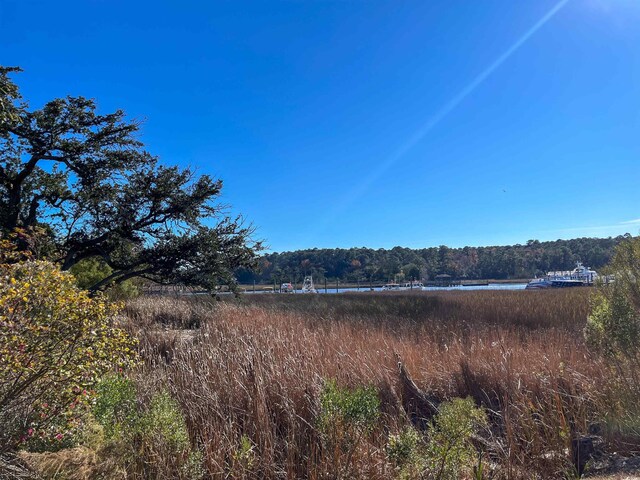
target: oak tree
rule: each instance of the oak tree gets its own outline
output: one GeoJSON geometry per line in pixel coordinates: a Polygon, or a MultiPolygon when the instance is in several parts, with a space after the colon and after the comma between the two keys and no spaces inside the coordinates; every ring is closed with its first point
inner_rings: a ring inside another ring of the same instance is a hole
{"type": "Polygon", "coordinates": [[[0,232],[7,234],[17,229],[46,228],[55,246],[61,268],[67,270],[85,259],[98,257],[108,265],[111,273],[89,287],[94,291],[134,277],[142,277],[159,283],[193,285],[210,289],[219,284],[234,284],[233,269],[253,264],[261,245],[252,239],[253,229],[245,225],[241,217],[231,217],[219,202],[222,182],[207,175],[196,175],[192,169],[165,165],[146,150],[137,136],[140,126],[139,122],[129,120],[121,110],[106,114],[98,113],[94,99],[70,96],[49,101],[41,108],[33,109],[21,98],[19,90],[10,75],[17,68],[0,68],[0,232]]]}

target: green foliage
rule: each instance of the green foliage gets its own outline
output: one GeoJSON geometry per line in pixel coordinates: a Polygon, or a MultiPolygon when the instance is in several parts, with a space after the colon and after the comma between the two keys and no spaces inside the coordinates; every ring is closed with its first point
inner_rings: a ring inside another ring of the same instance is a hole
{"type": "Polygon", "coordinates": [[[395,435],[390,435],[387,447],[387,453],[392,463],[397,469],[399,477],[404,479],[425,478],[440,480],[455,480],[473,475],[482,479],[482,459],[471,442],[472,436],[481,428],[487,425],[487,418],[484,410],[476,407],[472,399],[456,398],[441,404],[439,410],[425,436],[420,435],[416,430],[410,427],[395,435]]]}
{"type": "Polygon", "coordinates": [[[359,433],[372,428],[379,417],[380,400],[374,387],[359,387],[353,390],[339,387],[335,381],[331,380],[326,383],[320,399],[321,404],[320,425],[322,430],[329,430],[338,425],[350,431],[359,433]]]}
{"type": "Polygon", "coordinates": [[[594,350],[602,354],[611,364],[613,373],[612,377],[617,384],[615,401],[610,403],[609,410],[604,416],[604,423],[609,432],[616,432],[628,438],[640,438],[640,424],[638,420],[640,411],[639,395],[640,391],[640,237],[633,238],[629,237],[617,247],[609,272],[614,275],[614,282],[601,285],[592,300],[591,310],[585,329],[585,335],[588,345],[594,350]]]}
{"type": "Polygon", "coordinates": [[[615,404],[609,406],[609,411],[603,416],[602,420],[605,432],[609,435],[614,436],[619,435],[628,441],[634,439],[637,443],[640,438],[640,404],[638,394],[638,389],[636,384],[635,388],[620,388],[616,391],[615,398],[615,404]]]}
{"type": "Polygon", "coordinates": [[[184,417],[178,405],[168,392],[162,391],[154,395],[146,409],[141,408],[136,400],[136,385],[129,379],[122,376],[109,376],[104,379],[97,388],[98,395],[92,413],[103,428],[106,444],[103,454],[109,455],[122,465],[125,470],[145,478],[171,478],[191,480],[203,477],[202,456],[198,450],[192,448],[184,417]],[[154,458],[154,463],[146,462],[147,458],[154,458]]]}
{"type": "Polygon", "coordinates": [[[332,476],[343,478],[349,478],[352,459],[355,451],[363,446],[366,435],[372,431],[379,417],[380,411],[380,401],[375,388],[371,387],[359,387],[354,389],[340,388],[334,380],[326,381],[320,397],[320,410],[318,418],[318,427],[326,453],[325,462],[335,467],[332,476]]]}
{"type": "Polygon", "coordinates": [[[250,472],[253,468],[256,462],[256,453],[253,445],[250,439],[247,435],[243,434],[240,439],[238,448],[233,455],[233,459],[235,464],[231,469],[232,472],[237,472],[238,470],[242,472],[250,472]]]}
{"type": "Polygon", "coordinates": [[[76,279],[79,287],[83,289],[87,289],[96,283],[112,273],[112,269],[103,261],[102,261],[97,257],[91,257],[82,260],[71,267],[70,271],[76,279]]]}
{"type": "Polygon", "coordinates": [[[387,446],[387,454],[391,462],[399,471],[407,473],[407,470],[411,470],[414,465],[419,462],[419,452],[423,445],[423,439],[419,432],[412,427],[407,427],[399,433],[389,435],[387,446]]]}
{"type": "Polygon", "coordinates": [[[592,300],[592,311],[588,318],[585,333],[586,338],[591,347],[598,350],[611,359],[634,363],[634,369],[640,365],[640,237],[633,238],[629,237],[617,247],[609,272],[614,275],[614,282],[602,285],[592,300]]]}
{"type": "Polygon", "coordinates": [[[414,263],[410,263],[402,267],[402,272],[406,280],[419,280],[421,277],[420,267],[414,263]]]}
{"type": "Polygon", "coordinates": [[[104,430],[105,440],[110,441],[120,438],[124,435],[133,431],[137,426],[138,419],[136,395],[136,389],[133,381],[122,375],[110,375],[101,380],[96,389],[96,399],[92,411],[93,415],[104,430]]]}
{"type": "Polygon", "coordinates": [[[615,276],[615,285],[624,295],[637,312],[640,312],[640,237],[636,237],[626,236],[624,241],[616,247],[615,254],[611,263],[610,270],[615,276]]]}
{"type": "Polygon", "coordinates": [[[20,100],[20,95],[17,87],[10,79],[8,74],[21,71],[18,67],[0,67],[0,122],[5,121],[15,121],[18,117],[16,110],[15,103],[20,100]]]}
{"type": "Polygon", "coordinates": [[[427,448],[425,454],[425,460],[426,468],[435,479],[460,479],[469,469],[478,454],[470,441],[472,436],[481,427],[487,425],[487,418],[485,412],[476,406],[471,398],[462,399],[456,398],[441,405],[432,426],[429,431],[427,448]]]}
{"type": "Polygon", "coordinates": [[[148,411],[142,416],[141,423],[141,433],[150,439],[161,439],[168,445],[170,449],[176,452],[187,452],[190,448],[189,438],[184,418],[177,404],[167,392],[161,392],[152,398],[151,404],[148,411]]]}
{"type": "Polygon", "coordinates": [[[114,325],[114,319],[118,311],[117,305],[108,304],[100,298],[91,298],[76,286],[74,278],[50,263],[42,261],[32,261],[0,267],[0,424],[4,425],[0,433],[0,450],[16,447],[20,443],[37,439],[39,443],[65,446],[64,442],[76,431],[78,422],[94,394],[93,389],[99,379],[107,372],[128,367],[136,361],[135,341],[123,330],[114,325]]]}
{"type": "Polygon", "coordinates": [[[633,358],[637,355],[640,344],[640,316],[621,289],[615,284],[607,288],[606,293],[600,292],[593,297],[592,304],[592,311],[588,318],[585,333],[588,342],[591,347],[600,351],[609,357],[620,357],[633,358]]]}
{"type": "MultiPolygon", "coordinates": [[[[113,269],[103,260],[98,257],[91,257],[82,260],[71,267],[70,271],[76,279],[79,287],[83,289],[87,289],[113,274],[113,269]]],[[[127,280],[110,287],[106,292],[110,298],[117,300],[124,300],[136,297],[139,293],[137,287],[131,280],[127,280]]]]}
{"type": "Polygon", "coordinates": [[[199,451],[192,449],[184,417],[178,405],[167,392],[160,392],[153,397],[148,410],[141,415],[138,423],[134,430],[133,444],[138,452],[142,452],[141,458],[149,458],[162,459],[154,464],[142,464],[140,458],[136,458],[137,470],[144,472],[144,478],[159,478],[196,479],[202,477],[201,455],[199,451]]]}

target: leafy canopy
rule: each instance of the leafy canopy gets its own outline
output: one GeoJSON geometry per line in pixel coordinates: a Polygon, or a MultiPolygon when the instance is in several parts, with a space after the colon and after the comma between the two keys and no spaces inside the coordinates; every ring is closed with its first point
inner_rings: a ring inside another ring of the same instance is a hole
{"type": "Polygon", "coordinates": [[[197,176],[193,170],[164,165],[148,152],[136,137],[140,124],[127,120],[123,111],[99,115],[94,100],[81,97],[69,97],[51,100],[39,109],[29,109],[9,75],[18,69],[0,67],[0,232],[7,234],[19,228],[45,227],[58,253],[57,260],[65,271],[87,258],[100,258],[110,269],[110,273],[89,287],[94,291],[134,277],[142,277],[156,282],[192,285],[211,288],[220,283],[234,284],[232,272],[235,268],[251,266],[261,243],[251,240],[252,228],[244,226],[241,217],[229,218],[224,207],[217,202],[223,183],[206,175],[197,176]]]}

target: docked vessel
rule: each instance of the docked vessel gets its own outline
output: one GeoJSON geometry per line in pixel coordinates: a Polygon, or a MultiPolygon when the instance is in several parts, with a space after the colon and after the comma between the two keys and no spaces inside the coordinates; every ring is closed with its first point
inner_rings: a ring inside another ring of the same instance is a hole
{"type": "Polygon", "coordinates": [[[381,289],[383,291],[395,291],[418,290],[422,290],[424,286],[422,282],[413,281],[415,282],[408,282],[400,284],[396,283],[389,283],[384,285],[381,289]]]}
{"type": "Polygon", "coordinates": [[[577,267],[570,271],[560,271],[548,272],[543,278],[536,278],[530,281],[525,288],[530,289],[562,288],[593,285],[598,277],[597,272],[586,267],[581,262],[577,262],[577,267]]]}
{"type": "Polygon", "coordinates": [[[281,293],[294,293],[294,288],[292,284],[290,283],[282,283],[280,290],[281,293]]]}

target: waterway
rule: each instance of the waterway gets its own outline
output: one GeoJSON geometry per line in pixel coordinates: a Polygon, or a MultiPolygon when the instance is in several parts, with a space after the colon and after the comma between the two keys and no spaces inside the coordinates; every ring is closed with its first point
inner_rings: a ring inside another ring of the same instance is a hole
{"type": "MultiPolygon", "coordinates": [[[[432,287],[423,287],[421,291],[460,291],[483,290],[524,290],[527,284],[525,283],[490,283],[486,285],[464,286],[432,287]]],[[[382,292],[382,288],[379,287],[371,289],[367,287],[353,288],[336,288],[327,287],[326,293],[324,287],[320,288],[316,287],[319,294],[354,293],[377,292],[382,292]]],[[[252,292],[249,287],[245,293],[253,294],[272,293],[269,291],[260,291],[252,292]]],[[[404,289],[400,292],[420,291],[418,289],[408,290],[410,289],[404,289]]],[[[299,289],[294,292],[297,293],[301,293],[303,292],[299,289]]]]}

